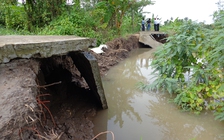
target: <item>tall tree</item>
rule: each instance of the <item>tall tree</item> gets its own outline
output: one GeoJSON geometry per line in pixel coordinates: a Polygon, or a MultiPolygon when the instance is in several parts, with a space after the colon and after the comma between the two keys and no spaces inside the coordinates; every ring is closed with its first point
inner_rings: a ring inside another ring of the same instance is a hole
{"type": "Polygon", "coordinates": [[[140,1],[134,0],[103,0],[97,4],[97,7],[103,9],[105,9],[104,20],[104,22],[108,22],[108,26],[111,27],[116,27],[116,28],[118,31],[119,32],[124,16],[129,12],[137,12],[141,11],[142,8],[147,5],[152,4],[151,0],[144,0],[140,1]]]}
{"type": "Polygon", "coordinates": [[[56,17],[62,14],[64,6],[66,5],[66,0],[30,0],[26,0],[26,2],[23,2],[24,9],[26,13],[27,17],[27,28],[30,32],[32,30],[31,26],[42,26],[46,24],[50,21],[54,19],[56,17]]]}

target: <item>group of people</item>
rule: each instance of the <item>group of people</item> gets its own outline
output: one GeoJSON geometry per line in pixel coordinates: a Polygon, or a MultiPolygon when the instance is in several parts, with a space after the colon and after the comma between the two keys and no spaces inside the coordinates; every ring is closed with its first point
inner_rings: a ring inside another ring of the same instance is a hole
{"type": "MultiPolygon", "coordinates": [[[[142,22],[142,31],[145,31],[145,24],[147,23],[147,27],[146,25],[147,28],[147,31],[150,31],[151,25],[151,19],[149,18],[145,23],[145,19],[143,17],[142,22]]],[[[160,19],[158,18],[154,18],[154,31],[159,31],[160,19]]]]}

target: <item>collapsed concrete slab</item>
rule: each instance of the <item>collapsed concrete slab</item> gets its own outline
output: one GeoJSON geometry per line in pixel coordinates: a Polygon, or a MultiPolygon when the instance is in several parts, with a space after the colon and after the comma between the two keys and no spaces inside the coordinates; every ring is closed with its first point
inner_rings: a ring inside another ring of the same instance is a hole
{"type": "Polygon", "coordinates": [[[45,58],[50,57],[53,55],[61,55],[66,54],[66,53],[71,51],[86,50],[91,46],[96,46],[96,42],[94,39],[78,37],[76,36],[0,36],[0,63],[6,63],[8,62],[12,59],[19,58],[45,58]]]}
{"type": "Polygon", "coordinates": [[[92,89],[94,94],[95,94],[96,99],[100,102],[102,102],[102,108],[106,109],[107,108],[108,108],[104,93],[104,91],[103,90],[99,90],[97,89],[102,89],[102,84],[100,76],[98,64],[96,58],[91,54],[87,52],[77,53],[72,53],[72,52],[68,54],[73,60],[73,61],[81,73],[82,75],[86,80],[86,81],[90,87],[90,89],[92,89]],[[87,69],[92,69],[92,71],[88,71],[87,69]],[[77,60],[79,61],[74,61],[77,60]]]}
{"type": "Polygon", "coordinates": [[[162,43],[165,43],[160,39],[164,39],[164,42],[166,37],[167,37],[167,34],[163,32],[153,31],[143,31],[141,32],[140,33],[139,38],[139,42],[144,43],[142,44],[147,45],[151,47],[151,48],[155,48],[162,45],[162,43]]]}
{"type": "Polygon", "coordinates": [[[54,92],[58,92],[62,98],[66,96],[66,92],[60,92],[60,89],[66,87],[66,91],[75,86],[81,88],[88,89],[92,96],[100,108],[105,109],[107,108],[107,104],[102,84],[99,70],[96,59],[90,54],[86,56],[89,47],[97,45],[95,39],[84,38],[72,36],[0,36],[0,115],[0,139],[19,139],[21,134],[28,128],[26,126],[34,125],[41,122],[40,116],[42,112],[39,107],[41,106],[37,98],[41,93],[41,89],[48,90],[51,95],[54,92]]]}

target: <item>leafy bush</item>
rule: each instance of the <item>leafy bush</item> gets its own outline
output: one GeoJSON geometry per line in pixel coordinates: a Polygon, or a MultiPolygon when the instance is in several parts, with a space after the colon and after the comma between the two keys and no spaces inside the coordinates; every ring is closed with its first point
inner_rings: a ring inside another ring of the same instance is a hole
{"type": "Polygon", "coordinates": [[[121,32],[122,36],[124,34],[130,33],[134,33],[139,32],[139,31],[141,27],[141,19],[143,19],[139,16],[137,16],[133,19],[132,20],[131,16],[126,16],[126,18],[125,16],[121,26],[121,32]],[[135,24],[138,23],[140,24],[135,24]]]}
{"type": "Polygon", "coordinates": [[[23,8],[24,7],[18,6],[11,5],[13,6],[8,6],[7,9],[6,7],[4,11],[5,15],[5,24],[6,28],[19,29],[23,29],[25,28],[26,16],[25,12],[23,8]]]}
{"type": "Polygon", "coordinates": [[[210,109],[215,110],[215,114],[217,120],[218,119],[222,121],[224,120],[224,10],[220,10],[219,13],[216,13],[218,18],[216,18],[215,28],[212,32],[210,39],[212,43],[213,47],[214,48],[207,50],[209,51],[207,56],[206,57],[209,61],[209,62],[208,66],[210,70],[209,72],[212,74],[213,74],[213,81],[211,81],[211,85],[209,91],[212,89],[214,93],[212,97],[213,97],[209,105],[210,109]]]}
{"type": "Polygon", "coordinates": [[[114,37],[116,32],[113,31],[115,30],[107,30],[105,26],[101,24],[100,20],[100,16],[97,15],[102,11],[82,11],[81,9],[78,11],[74,11],[70,14],[65,14],[56,19],[50,23],[51,24],[47,26],[41,30],[40,30],[38,34],[51,35],[74,35],[84,37],[96,38],[98,41],[98,45],[105,42],[114,37]],[[96,18],[91,17],[93,16],[96,16],[96,18]]]}
{"type": "Polygon", "coordinates": [[[168,43],[167,43],[158,50],[155,53],[155,58],[152,62],[152,67],[155,68],[155,72],[159,72],[158,73],[159,78],[154,83],[156,84],[157,88],[162,88],[167,89],[170,93],[177,92],[178,88],[180,88],[185,84],[187,84],[187,81],[185,81],[185,76],[187,72],[190,73],[190,66],[196,66],[200,63],[202,68],[203,67],[202,63],[198,62],[198,60],[202,58],[202,54],[196,49],[197,45],[197,44],[201,44],[203,40],[203,33],[201,27],[197,24],[190,21],[186,22],[182,22],[184,23],[180,26],[175,28],[176,35],[171,36],[167,39],[168,43]]]}
{"type": "Polygon", "coordinates": [[[149,89],[154,89],[167,91],[171,94],[175,93],[176,97],[173,101],[176,104],[182,109],[186,111],[192,111],[198,114],[202,111],[207,109],[216,111],[215,115],[217,119],[224,120],[224,102],[223,104],[224,96],[224,82],[223,78],[224,68],[224,49],[223,18],[218,22],[217,22],[214,30],[210,30],[204,27],[200,24],[189,21],[185,21],[181,22],[180,26],[175,26],[173,30],[175,34],[167,38],[168,42],[159,48],[154,54],[154,59],[151,65],[155,70],[153,73],[157,75],[157,79],[151,85],[143,86],[141,85],[142,88],[149,89]]]}

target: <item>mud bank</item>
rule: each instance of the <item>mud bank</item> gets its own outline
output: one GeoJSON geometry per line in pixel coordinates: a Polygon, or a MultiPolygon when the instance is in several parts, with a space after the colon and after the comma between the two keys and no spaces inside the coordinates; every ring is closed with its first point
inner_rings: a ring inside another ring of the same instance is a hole
{"type": "MultiPolygon", "coordinates": [[[[1,91],[0,98],[0,107],[1,105],[0,114],[0,139],[6,140],[11,139],[25,139],[23,140],[31,139],[44,139],[81,140],[89,140],[94,137],[93,130],[94,125],[91,120],[96,116],[97,110],[102,109],[93,93],[85,79],[74,63],[71,57],[65,55],[60,56],[54,56],[43,59],[19,59],[13,60],[9,63],[0,65],[0,87],[1,91]]],[[[149,47],[139,43],[139,36],[137,33],[136,35],[132,35],[126,38],[118,38],[105,44],[109,47],[103,50],[106,53],[99,54],[89,51],[97,60],[101,76],[104,76],[109,69],[124,59],[128,57],[129,52],[136,48],[149,47]]]]}
{"type": "Polygon", "coordinates": [[[33,113],[31,109],[35,109],[38,106],[36,101],[37,91],[38,91],[36,81],[36,75],[38,72],[38,62],[31,60],[16,60],[9,63],[0,65],[0,87],[1,91],[0,98],[0,121],[1,119],[0,128],[0,139],[19,139],[19,132],[20,128],[30,122],[29,116],[36,120],[36,117],[40,114],[33,113]]]}
{"type": "Polygon", "coordinates": [[[6,64],[1,64],[0,67],[1,87],[0,102],[1,109],[0,110],[1,114],[0,119],[1,119],[0,128],[0,139],[52,139],[60,138],[63,139],[90,139],[93,137],[91,117],[95,115],[97,107],[102,109],[96,100],[83,77],[81,77],[81,74],[73,64],[70,57],[60,57],[55,56],[47,59],[32,60],[28,59],[18,59],[6,64]]]}

